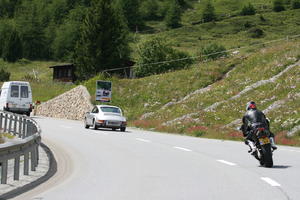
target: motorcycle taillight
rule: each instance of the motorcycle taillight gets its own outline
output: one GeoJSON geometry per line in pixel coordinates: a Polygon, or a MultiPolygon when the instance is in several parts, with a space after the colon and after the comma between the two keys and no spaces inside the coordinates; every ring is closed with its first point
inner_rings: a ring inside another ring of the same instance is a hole
{"type": "Polygon", "coordinates": [[[264,131],[266,129],[264,128],[258,128],[258,131],[264,131]]]}

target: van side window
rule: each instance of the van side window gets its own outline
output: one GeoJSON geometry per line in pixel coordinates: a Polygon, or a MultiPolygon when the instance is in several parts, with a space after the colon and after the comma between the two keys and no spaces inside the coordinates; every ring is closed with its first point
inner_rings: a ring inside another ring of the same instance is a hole
{"type": "Polygon", "coordinates": [[[21,86],[21,98],[28,98],[28,86],[21,86]]]}
{"type": "Polygon", "coordinates": [[[18,99],[19,95],[19,86],[15,85],[12,85],[11,88],[11,97],[17,97],[18,99]]]}

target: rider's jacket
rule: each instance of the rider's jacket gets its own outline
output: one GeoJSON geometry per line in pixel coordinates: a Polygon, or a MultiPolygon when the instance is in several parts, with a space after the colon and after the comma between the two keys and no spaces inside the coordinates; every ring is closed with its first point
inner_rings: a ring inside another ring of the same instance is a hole
{"type": "Polygon", "coordinates": [[[243,117],[242,122],[243,120],[243,124],[241,128],[243,132],[243,133],[245,137],[248,133],[250,131],[255,127],[264,127],[268,129],[269,129],[269,123],[264,114],[264,113],[259,110],[255,109],[251,109],[247,111],[243,117]]]}

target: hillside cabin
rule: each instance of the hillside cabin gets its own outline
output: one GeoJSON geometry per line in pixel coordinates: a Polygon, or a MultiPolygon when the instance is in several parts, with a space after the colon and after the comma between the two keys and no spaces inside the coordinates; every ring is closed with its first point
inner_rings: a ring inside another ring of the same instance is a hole
{"type": "Polygon", "coordinates": [[[66,63],[68,64],[62,64],[51,66],[48,68],[53,68],[53,80],[55,81],[68,82],[72,82],[76,81],[75,70],[75,66],[72,64],[66,63]]]}

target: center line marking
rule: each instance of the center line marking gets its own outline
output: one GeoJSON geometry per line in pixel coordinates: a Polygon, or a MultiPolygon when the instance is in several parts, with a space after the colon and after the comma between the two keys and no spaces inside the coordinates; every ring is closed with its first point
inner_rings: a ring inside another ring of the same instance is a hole
{"type": "Polygon", "coordinates": [[[63,125],[60,125],[60,127],[68,129],[69,129],[73,128],[68,126],[63,125]]]}
{"type": "Polygon", "coordinates": [[[152,141],[140,138],[136,138],[136,140],[149,143],[152,141]]]}
{"type": "Polygon", "coordinates": [[[217,161],[228,165],[233,166],[237,165],[237,164],[223,160],[217,160],[217,161]]]}
{"type": "Polygon", "coordinates": [[[270,178],[266,177],[261,177],[261,179],[269,184],[274,187],[275,187],[278,186],[276,187],[281,186],[280,184],[270,178]]]}
{"type": "Polygon", "coordinates": [[[191,150],[186,148],[174,146],[173,148],[185,151],[189,152],[193,151],[191,150]]]}

